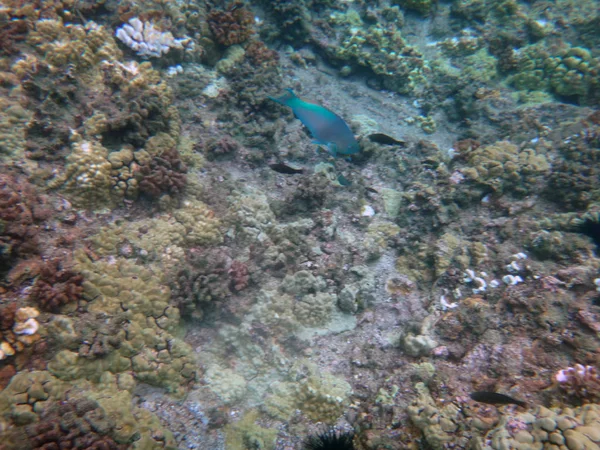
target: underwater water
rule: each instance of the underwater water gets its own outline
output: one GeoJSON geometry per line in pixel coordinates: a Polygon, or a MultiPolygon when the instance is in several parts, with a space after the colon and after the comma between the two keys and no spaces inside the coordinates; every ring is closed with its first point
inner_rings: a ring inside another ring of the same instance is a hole
{"type": "Polygon", "coordinates": [[[600,448],[600,2],[596,0],[232,0],[102,0],[0,0],[0,450],[118,449],[281,450],[517,449],[588,450],[600,448]]]}

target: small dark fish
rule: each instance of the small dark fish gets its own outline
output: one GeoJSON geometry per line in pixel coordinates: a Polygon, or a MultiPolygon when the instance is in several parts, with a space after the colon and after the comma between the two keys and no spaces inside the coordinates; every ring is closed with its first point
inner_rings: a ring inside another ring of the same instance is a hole
{"type": "Polygon", "coordinates": [[[269,165],[270,168],[275,171],[279,173],[286,174],[300,174],[304,172],[304,169],[300,168],[296,168],[288,165],[284,163],[274,163],[269,165]]]}
{"type": "Polygon", "coordinates": [[[488,404],[503,404],[501,405],[514,404],[525,408],[527,407],[527,403],[523,401],[515,399],[506,395],[494,392],[478,391],[470,394],[470,398],[475,401],[488,404]]]}
{"type": "Polygon", "coordinates": [[[368,139],[372,142],[387,145],[400,145],[404,146],[405,142],[383,133],[374,133],[367,136],[368,139]]]}

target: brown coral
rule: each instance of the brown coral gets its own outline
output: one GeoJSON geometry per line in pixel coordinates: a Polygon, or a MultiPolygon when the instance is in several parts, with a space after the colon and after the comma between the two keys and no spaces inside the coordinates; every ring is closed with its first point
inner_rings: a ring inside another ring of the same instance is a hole
{"type": "Polygon", "coordinates": [[[214,302],[221,301],[229,295],[227,271],[226,269],[228,260],[227,256],[219,249],[215,249],[204,252],[193,248],[188,255],[186,266],[178,272],[171,284],[172,300],[179,308],[182,316],[199,320],[203,318],[205,309],[211,306],[214,302]]]}
{"type": "Polygon", "coordinates": [[[230,281],[229,285],[230,289],[234,292],[238,292],[248,287],[249,281],[249,274],[247,265],[240,261],[234,260],[231,265],[228,271],[228,275],[230,276],[230,281]]]}
{"type": "Polygon", "coordinates": [[[206,154],[209,159],[216,159],[222,156],[235,154],[241,147],[240,143],[232,137],[228,135],[226,135],[218,139],[214,138],[208,141],[205,146],[205,150],[206,154]]]}
{"type": "Polygon", "coordinates": [[[36,253],[38,249],[38,243],[37,236],[39,232],[41,223],[49,216],[50,212],[44,207],[44,199],[37,195],[32,185],[18,176],[0,175],[0,270],[16,257],[36,253]]]}
{"type": "Polygon", "coordinates": [[[14,324],[16,315],[17,307],[17,303],[9,303],[5,305],[0,305],[0,332],[5,331],[11,330],[14,324]]]}
{"type": "Polygon", "coordinates": [[[123,450],[129,446],[122,444],[117,444],[110,435],[115,426],[114,422],[110,419],[96,401],[84,399],[78,399],[55,403],[42,413],[40,422],[27,427],[27,433],[30,439],[31,448],[47,450],[71,449],[104,450],[123,450]]]}
{"type": "Polygon", "coordinates": [[[254,40],[247,45],[246,50],[246,57],[256,66],[267,66],[274,67],[278,66],[279,62],[279,54],[275,51],[268,48],[263,42],[258,40],[254,40]]]}
{"type": "Polygon", "coordinates": [[[58,259],[49,261],[41,268],[40,275],[35,282],[31,291],[31,298],[37,302],[41,309],[54,312],[64,305],[77,302],[82,298],[83,290],[82,284],[84,280],[83,276],[69,269],[64,267],[64,262],[58,259]]]}
{"type": "Polygon", "coordinates": [[[253,14],[245,8],[243,2],[239,1],[234,1],[228,6],[226,10],[212,10],[208,16],[208,23],[216,41],[220,44],[226,46],[244,43],[254,32],[252,26],[254,22],[253,14]]]}
{"type": "Polygon", "coordinates": [[[149,165],[141,166],[139,172],[142,178],[139,184],[140,188],[140,192],[154,198],[161,196],[162,194],[177,195],[183,192],[187,180],[186,176],[187,170],[185,164],[181,161],[180,156],[176,148],[172,148],[159,155],[154,157],[149,165]]]}

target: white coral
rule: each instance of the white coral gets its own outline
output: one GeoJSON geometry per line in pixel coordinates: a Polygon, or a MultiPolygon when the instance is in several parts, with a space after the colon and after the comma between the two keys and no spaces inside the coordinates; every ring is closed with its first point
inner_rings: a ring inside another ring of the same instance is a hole
{"type": "Polygon", "coordinates": [[[129,22],[116,30],[116,37],[143,57],[159,57],[166,53],[172,48],[183,49],[185,45],[189,42],[189,38],[179,39],[174,38],[170,31],[163,32],[156,28],[153,22],[143,22],[137,18],[131,18],[129,22]]]}

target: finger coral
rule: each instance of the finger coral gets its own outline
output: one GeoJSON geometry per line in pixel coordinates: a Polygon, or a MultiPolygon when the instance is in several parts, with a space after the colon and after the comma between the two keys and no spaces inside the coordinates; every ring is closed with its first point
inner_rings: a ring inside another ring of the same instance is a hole
{"type": "Polygon", "coordinates": [[[31,290],[31,297],[39,305],[42,310],[57,312],[61,306],[71,303],[75,303],[82,298],[83,290],[83,276],[68,268],[64,267],[64,262],[58,259],[49,260],[43,267],[31,290]]]}
{"type": "Polygon", "coordinates": [[[491,145],[471,148],[464,154],[470,166],[461,171],[467,178],[481,184],[495,192],[502,192],[511,191],[521,194],[528,193],[540,178],[550,171],[550,164],[545,154],[532,148],[521,149],[510,142],[502,141],[491,145]]]}
{"type": "Polygon", "coordinates": [[[213,34],[218,43],[225,46],[229,46],[245,42],[253,33],[254,16],[244,5],[242,1],[234,1],[224,10],[214,10],[209,13],[208,18],[208,23],[213,34]]]}
{"type": "MultiPolygon", "coordinates": [[[[191,360],[189,346],[171,335],[179,321],[179,310],[169,305],[169,290],[158,283],[157,276],[148,270],[121,258],[109,263],[100,261],[92,262],[83,255],[78,255],[76,269],[80,271],[86,280],[83,285],[85,297],[91,300],[87,307],[90,312],[103,315],[106,319],[96,328],[96,332],[109,338],[92,343],[89,339],[78,339],[79,352],[63,349],[47,364],[51,373],[63,380],[88,379],[96,383],[104,371],[115,373],[131,373],[135,380],[162,387],[177,395],[185,393],[187,385],[196,379],[196,367],[191,360]]],[[[85,330],[90,324],[80,323],[79,335],[94,335],[85,330]]],[[[65,332],[61,331],[55,338],[60,341],[65,332]]]]}
{"type": "Polygon", "coordinates": [[[28,426],[26,430],[33,449],[72,448],[78,449],[83,448],[91,450],[124,450],[128,447],[123,444],[117,444],[110,436],[117,425],[94,400],[80,399],[78,400],[70,400],[50,405],[40,416],[40,422],[28,426]]]}
{"type": "Polygon", "coordinates": [[[149,164],[141,167],[139,173],[141,180],[139,183],[140,192],[154,198],[160,197],[163,194],[174,196],[181,194],[186,184],[186,177],[187,169],[185,165],[181,160],[178,152],[176,148],[170,148],[161,154],[154,157],[149,164]]]}
{"type": "Polygon", "coordinates": [[[174,278],[171,284],[172,288],[172,300],[181,311],[183,317],[199,320],[203,318],[206,309],[214,307],[215,303],[224,300],[229,294],[227,287],[228,281],[226,268],[227,264],[227,257],[217,249],[205,251],[192,250],[188,255],[186,267],[180,270],[174,278]]]}
{"type": "Polygon", "coordinates": [[[41,224],[49,215],[49,211],[45,206],[43,197],[37,195],[33,186],[20,177],[7,175],[0,175],[0,271],[6,268],[15,258],[38,252],[38,236],[41,224]]]}

